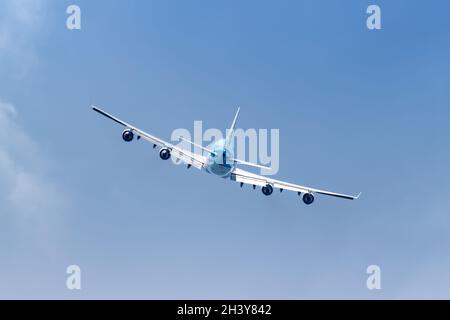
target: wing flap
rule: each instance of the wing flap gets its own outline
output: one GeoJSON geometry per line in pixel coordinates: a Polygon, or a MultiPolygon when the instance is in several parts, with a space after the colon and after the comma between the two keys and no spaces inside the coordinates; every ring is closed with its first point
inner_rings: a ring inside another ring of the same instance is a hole
{"type": "Polygon", "coordinates": [[[200,170],[204,167],[206,163],[206,159],[202,156],[198,155],[186,150],[179,148],[175,146],[173,146],[169,149],[171,149],[171,153],[173,157],[179,160],[200,170]]]}
{"type": "Polygon", "coordinates": [[[304,193],[308,193],[310,192],[306,189],[301,188],[293,186],[291,186],[288,184],[283,183],[275,181],[273,184],[273,187],[276,188],[289,191],[304,193]]]}
{"type": "Polygon", "coordinates": [[[158,138],[143,131],[137,128],[130,126],[126,126],[136,134],[145,140],[151,143],[160,147],[168,147],[171,145],[169,144],[163,140],[158,138]]]}
{"type": "Polygon", "coordinates": [[[180,160],[185,163],[201,170],[206,164],[206,158],[200,155],[195,154],[188,150],[183,149],[173,145],[136,127],[113,116],[104,111],[97,107],[92,106],[93,110],[110,119],[117,123],[118,123],[132,131],[133,133],[147,141],[161,148],[166,148],[170,150],[173,157],[180,160]]]}
{"type": "Polygon", "coordinates": [[[231,180],[242,183],[251,185],[260,186],[262,187],[263,186],[267,185],[267,182],[261,179],[256,178],[249,176],[242,175],[240,174],[232,173],[231,178],[231,180]]]}
{"type": "Polygon", "coordinates": [[[331,192],[307,187],[273,179],[259,175],[237,168],[235,168],[231,176],[231,180],[251,185],[262,186],[270,185],[274,188],[296,192],[303,193],[315,193],[335,197],[352,200],[356,200],[360,197],[361,193],[357,196],[353,196],[349,195],[331,192]]]}

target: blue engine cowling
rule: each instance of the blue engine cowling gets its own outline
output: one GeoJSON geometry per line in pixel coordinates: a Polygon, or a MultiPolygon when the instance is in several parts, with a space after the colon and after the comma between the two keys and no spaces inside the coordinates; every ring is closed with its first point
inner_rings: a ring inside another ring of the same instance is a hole
{"type": "Polygon", "coordinates": [[[305,193],[303,196],[303,202],[307,205],[311,205],[314,201],[314,195],[310,193],[305,193]]]}
{"type": "Polygon", "coordinates": [[[125,142],[129,142],[133,141],[134,137],[134,133],[132,132],[133,131],[128,129],[124,131],[123,130],[122,137],[125,142]]]}
{"type": "Polygon", "coordinates": [[[273,192],[273,188],[272,186],[268,184],[269,185],[267,185],[263,187],[262,188],[262,193],[267,196],[270,196],[273,192]]]}
{"type": "Polygon", "coordinates": [[[171,157],[171,153],[169,149],[165,148],[164,148],[160,150],[160,158],[163,160],[169,160],[171,157]]]}

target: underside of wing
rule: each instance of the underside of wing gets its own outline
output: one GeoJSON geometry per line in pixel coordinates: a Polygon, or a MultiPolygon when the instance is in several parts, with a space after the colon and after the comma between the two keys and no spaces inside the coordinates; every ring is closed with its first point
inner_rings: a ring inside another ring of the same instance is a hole
{"type": "Polygon", "coordinates": [[[178,160],[188,165],[188,167],[194,167],[201,170],[206,164],[207,160],[204,156],[196,154],[188,150],[181,148],[161,139],[142,130],[109,114],[97,107],[93,106],[93,110],[114,121],[126,127],[122,135],[123,139],[127,142],[131,142],[135,136],[139,139],[143,139],[153,144],[153,148],[159,148],[160,152],[160,156],[164,161],[173,158],[178,160]]]}
{"type": "MultiPolygon", "coordinates": [[[[105,112],[97,107],[93,106],[93,110],[115,122],[125,127],[122,136],[123,140],[127,142],[132,142],[136,136],[137,141],[142,138],[152,144],[154,149],[158,148],[160,157],[164,160],[175,159],[184,163],[189,167],[194,167],[200,170],[208,166],[208,157],[194,153],[191,151],[172,144],[146,132],[105,112]]],[[[352,200],[358,199],[361,194],[354,196],[338,193],[317,189],[277,180],[264,176],[256,174],[234,167],[231,172],[230,179],[240,183],[241,187],[245,184],[252,185],[255,189],[258,185],[264,194],[268,196],[272,194],[274,189],[279,189],[281,192],[285,190],[295,192],[303,196],[303,201],[308,205],[314,203],[314,194],[319,194],[352,200]]],[[[236,159],[231,159],[235,164],[239,164],[262,168],[267,168],[260,165],[236,159]]],[[[203,147],[180,136],[181,140],[189,142],[190,144],[199,147],[213,156],[216,152],[203,147]]],[[[239,111],[239,109],[233,121],[231,132],[233,131],[239,111]]]]}
{"type": "Polygon", "coordinates": [[[255,188],[257,186],[262,187],[262,190],[265,195],[270,195],[274,189],[279,189],[281,192],[285,190],[290,191],[296,192],[300,194],[304,194],[304,199],[305,203],[310,204],[315,200],[313,194],[319,194],[341,198],[352,200],[358,199],[360,195],[354,196],[322,190],[303,186],[286,182],[273,179],[263,176],[259,175],[237,168],[236,167],[231,175],[231,180],[242,183],[240,185],[247,184],[251,185],[255,188]]]}
{"type": "Polygon", "coordinates": [[[206,165],[206,161],[208,160],[204,156],[196,154],[192,152],[175,146],[171,146],[169,149],[171,150],[171,154],[174,158],[179,160],[190,166],[194,167],[200,170],[204,168],[206,165]]]}

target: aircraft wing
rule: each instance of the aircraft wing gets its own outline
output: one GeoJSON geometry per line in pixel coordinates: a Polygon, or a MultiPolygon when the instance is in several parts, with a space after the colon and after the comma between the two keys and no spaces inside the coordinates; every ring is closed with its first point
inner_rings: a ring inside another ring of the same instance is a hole
{"type": "Polygon", "coordinates": [[[361,194],[354,196],[321,190],[317,189],[294,184],[277,180],[264,176],[258,175],[235,167],[231,175],[231,180],[238,182],[242,184],[246,184],[263,187],[269,185],[273,188],[280,189],[280,191],[286,190],[306,194],[306,193],[315,194],[313,193],[319,194],[341,198],[352,200],[358,199],[361,194]]]}
{"type": "Polygon", "coordinates": [[[125,127],[131,131],[139,138],[141,138],[153,144],[154,148],[158,147],[161,149],[166,148],[170,150],[172,157],[185,163],[196,168],[201,170],[205,166],[207,162],[207,158],[202,155],[195,154],[189,150],[184,149],[174,145],[144,131],[113,116],[98,108],[99,107],[92,106],[93,110],[108,118],[125,127]]]}

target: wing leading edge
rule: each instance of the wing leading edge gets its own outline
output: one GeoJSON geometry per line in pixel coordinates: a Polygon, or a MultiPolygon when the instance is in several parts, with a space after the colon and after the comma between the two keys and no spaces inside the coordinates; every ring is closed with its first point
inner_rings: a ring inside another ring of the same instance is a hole
{"type": "Polygon", "coordinates": [[[185,163],[189,166],[192,166],[196,168],[201,170],[206,166],[207,160],[204,156],[193,153],[190,151],[176,146],[172,144],[146,132],[111,115],[106,112],[95,106],[92,106],[92,109],[102,115],[127,128],[129,130],[138,136],[138,138],[142,138],[147,141],[153,144],[154,148],[158,147],[161,149],[165,148],[170,150],[171,156],[185,163]]]}
{"type": "MultiPolygon", "coordinates": [[[[361,194],[355,196],[332,192],[303,186],[290,183],[255,174],[235,167],[231,173],[230,179],[241,183],[241,187],[245,184],[253,185],[253,187],[260,186],[263,190],[263,194],[270,195],[275,187],[281,191],[286,190],[309,196],[304,200],[306,204],[311,204],[314,200],[313,194],[319,194],[352,200],[358,199],[361,194]]],[[[148,141],[152,144],[154,148],[159,147],[161,150],[165,149],[169,150],[172,157],[188,165],[188,168],[192,166],[201,170],[207,166],[207,157],[193,153],[189,150],[183,149],[146,132],[111,115],[95,106],[92,106],[93,110],[115,122],[127,128],[126,131],[130,131],[138,137],[148,141]]],[[[235,124],[239,109],[233,124],[235,124]]],[[[243,164],[248,164],[243,161],[239,161],[243,164]]],[[[250,165],[262,167],[262,166],[251,164],[250,165]]]]}
{"type": "Polygon", "coordinates": [[[242,184],[246,184],[263,187],[270,186],[273,188],[280,189],[280,191],[286,190],[306,194],[319,194],[341,198],[352,200],[356,200],[360,197],[361,193],[357,196],[355,196],[337,193],[308,187],[294,184],[277,180],[267,177],[259,175],[237,168],[236,167],[231,175],[231,180],[238,182],[242,184]]]}

